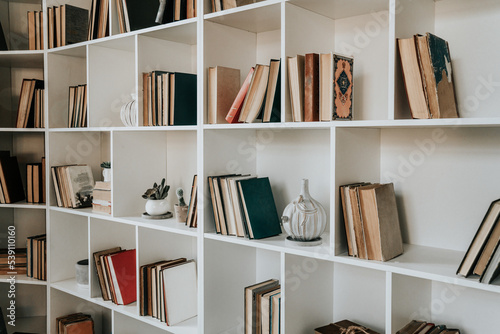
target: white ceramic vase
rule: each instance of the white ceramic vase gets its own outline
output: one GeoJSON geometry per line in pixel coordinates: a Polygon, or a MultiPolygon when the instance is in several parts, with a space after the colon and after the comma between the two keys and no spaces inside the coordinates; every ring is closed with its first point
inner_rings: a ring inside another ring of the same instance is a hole
{"type": "Polygon", "coordinates": [[[103,168],[102,174],[103,176],[103,181],[106,182],[111,182],[111,169],[109,168],[103,168]]]}
{"type": "Polygon", "coordinates": [[[310,242],[316,245],[321,243],[320,237],[326,229],[326,213],[321,204],[310,196],[308,185],[308,179],[303,179],[302,182],[300,195],[285,208],[282,217],[282,224],[285,231],[289,236],[289,240],[305,243],[310,242]]]}
{"type": "Polygon", "coordinates": [[[170,209],[170,206],[167,200],[167,199],[160,200],[156,200],[148,199],[146,203],[145,208],[146,212],[151,216],[154,216],[166,214],[170,209]]]}

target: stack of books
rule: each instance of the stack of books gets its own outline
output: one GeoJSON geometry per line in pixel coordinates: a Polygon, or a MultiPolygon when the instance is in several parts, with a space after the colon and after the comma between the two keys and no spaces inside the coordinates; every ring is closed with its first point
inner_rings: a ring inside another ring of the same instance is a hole
{"type": "Polygon", "coordinates": [[[17,116],[16,125],[17,128],[44,128],[44,81],[36,79],[23,79],[20,93],[17,116]]]}
{"type": "Polygon", "coordinates": [[[240,88],[240,71],[237,69],[219,66],[209,68],[208,77],[208,124],[239,123],[251,123],[258,120],[262,122],[280,122],[281,118],[281,61],[278,59],[272,59],[269,65],[264,65],[258,64],[250,69],[242,86],[240,88]]]}
{"type": "Polygon", "coordinates": [[[49,48],[52,48],[64,46],[85,41],[87,38],[89,19],[88,10],[67,4],[59,6],[49,7],[47,8],[48,32],[48,42],[49,48]]]}
{"type": "Polygon", "coordinates": [[[245,328],[245,333],[280,334],[280,320],[281,290],[279,280],[271,279],[266,281],[246,287],[244,291],[245,328]]]}
{"type": "Polygon", "coordinates": [[[25,199],[25,194],[22,181],[18,163],[15,156],[11,157],[9,151],[0,151],[0,204],[11,204],[25,199]]]}
{"type": "Polygon", "coordinates": [[[160,320],[170,326],[175,325],[197,315],[197,286],[196,263],[194,260],[186,260],[186,257],[173,260],[161,261],[141,266],[139,271],[140,297],[140,312],[141,316],[151,316],[160,320]]]}
{"type": "Polygon", "coordinates": [[[280,221],[275,204],[269,178],[265,177],[258,177],[249,175],[234,175],[209,176],[208,181],[212,203],[216,232],[225,235],[235,235],[239,237],[247,237],[251,239],[259,239],[279,235],[281,231],[280,221]]]}
{"type": "Polygon", "coordinates": [[[31,163],[27,164],[27,201],[29,203],[45,203],[45,159],[46,158],[42,157],[42,163],[31,163]]]}
{"type": "Polygon", "coordinates": [[[428,32],[425,36],[417,35],[411,38],[403,39],[399,39],[398,42],[404,80],[410,109],[413,118],[421,119],[438,118],[458,118],[458,112],[453,81],[451,58],[448,43],[444,40],[428,32]]]}
{"type": "Polygon", "coordinates": [[[41,280],[46,280],[46,274],[47,270],[46,261],[46,253],[47,249],[46,240],[46,234],[33,236],[27,238],[27,276],[41,280]]]}
{"type": "Polygon", "coordinates": [[[351,333],[355,334],[359,333],[368,334],[380,334],[373,330],[366,327],[353,322],[349,320],[343,320],[333,323],[328,324],[330,325],[323,326],[315,329],[315,334],[342,334],[351,333]]]}
{"type": "Polygon", "coordinates": [[[460,334],[460,330],[456,329],[447,329],[446,325],[435,325],[434,323],[430,323],[423,321],[413,320],[395,334],[460,334]]]}
{"type": "Polygon", "coordinates": [[[29,50],[44,50],[43,37],[43,11],[27,11],[28,33],[28,46],[29,50]]]}
{"type": "Polygon", "coordinates": [[[111,300],[114,304],[125,305],[135,302],[137,298],[136,293],[136,249],[126,250],[122,250],[120,246],[113,248],[97,252],[93,254],[103,300],[111,300]]]}
{"type": "Polygon", "coordinates": [[[339,119],[347,119],[351,120],[353,117],[353,58],[331,53],[322,54],[311,53],[304,55],[299,55],[287,58],[288,72],[288,77],[292,115],[293,122],[329,121],[339,119]]]}
{"type": "Polygon", "coordinates": [[[192,184],[190,200],[188,207],[188,212],[186,222],[186,226],[196,228],[197,226],[197,214],[198,210],[197,203],[197,175],[194,175],[192,184]]]}
{"type": "Polygon", "coordinates": [[[476,274],[480,282],[489,284],[493,282],[500,273],[500,225],[499,221],[500,215],[500,199],[492,202],[475,235],[457,271],[457,274],[466,277],[476,274]]]}
{"type": "Polygon", "coordinates": [[[77,208],[90,207],[92,204],[92,196],[94,185],[94,181],[92,172],[90,166],[86,165],[65,165],[63,166],[55,166],[51,167],[52,176],[57,203],[58,207],[77,208]]]}
{"type": "Polygon", "coordinates": [[[211,0],[212,13],[213,12],[217,12],[238,7],[250,4],[257,2],[257,0],[211,0]]]}
{"type": "Polygon", "coordinates": [[[25,275],[26,273],[27,256],[27,252],[26,248],[18,248],[12,249],[6,248],[4,249],[0,249],[0,275],[9,275],[9,273],[13,273],[25,275]]]}
{"type": "Polygon", "coordinates": [[[84,85],[72,86],[69,87],[68,113],[68,127],[72,128],[77,127],[83,127],[87,126],[87,86],[85,83],[84,85]]]}
{"type": "Polygon", "coordinates": [[[76,313],[56,318],[56,330],[57,334],[74,333],[94,333],[94,325],[92,317],[88,315],[81,313],[76,313]]]}
{"type": "Polygon", "coordinates": [[[111,192],[111,182],[97,181],[94,188],[93,192],[93,196],[92,203],[93,212],[99,212],[104,213],[111,214],[112,203],[111,192]]]}
{"type": "Polygon", "coordinates": [[[349,255],[363,259],[383,261],[387,261],[403,253],[403,246],[393,183],[383,184],[356,183],[345,185],[340,187],[341,202],[343,210],[349,255]]]}
{"type": "Polygon", "coordinates": [[[150,126],[187,125],[196,125],[197,107],[197,76],[194,74],[175,72],[157,71],[147,73],[143,73],[143,126],[150,126]]]}

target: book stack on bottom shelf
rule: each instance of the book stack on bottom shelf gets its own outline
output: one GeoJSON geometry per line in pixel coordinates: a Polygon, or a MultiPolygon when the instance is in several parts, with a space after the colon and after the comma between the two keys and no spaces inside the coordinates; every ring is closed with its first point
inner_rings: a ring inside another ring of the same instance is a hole
{"type": "Polygon", "coordinates": [[[456,329],[448,329],[446,325],[436,325],[430,322],[413,320],[395,334],[460,334],[460,330],[456,329]]]}
{"type": "Polygon", "coordinates": [[[94,323],[92,317],[88,315],[81,313],[72,314],[57,318],[56,323],[57,334],[76,333],[94,333],[94,323]]]}
{"type": "Polygon", "coordinates": [[[112,207],[111,190],[111,182],[107,182],[97,181],[94,188],[93,193],[93,197],[92,204],[93,212],[99,212],[104,213],[111,214],[112,207]]]}
{"type": "Polygon", "coordinates": [[[27,259],[26,248],[22,248],[10,249],[0,249],[0,275],[6,275],[10,274],[14,272],[18,274],[26,274],[26,265],[27,259]]]}

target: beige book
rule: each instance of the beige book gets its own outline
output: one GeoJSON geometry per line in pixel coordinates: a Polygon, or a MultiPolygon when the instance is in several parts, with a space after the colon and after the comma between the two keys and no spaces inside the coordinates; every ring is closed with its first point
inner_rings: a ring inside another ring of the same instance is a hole
{"type": "Polygon", "coordinates": [[[238,94],[240,87],[240,71],[241,70],[227,67],[218,66],[209,68],[208,81],[208,124],[226,124],[228,123],[225,118],[229,111],[233,102],[238,94]]]}
{"type": "Polygon", "coordinates": [[[304,79],[305,57],[302,55],[298,55],[295,57],[290,57],[287,59],[288,65],[288,76],[290,96],[291,105],[292,113],[292,118],[294,122],[302,122],[304,119],[304,79]]]}

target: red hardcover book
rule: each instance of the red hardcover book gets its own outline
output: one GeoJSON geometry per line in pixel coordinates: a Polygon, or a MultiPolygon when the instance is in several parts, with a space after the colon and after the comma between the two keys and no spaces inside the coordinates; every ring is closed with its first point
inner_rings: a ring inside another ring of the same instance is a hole
{"type": "Polygon", "coordinates": [[[230,123],[242,123],[238,121],[239,117],[243,104],[246,95],[250,85],[251,81],[255,69],[256,68],[252,67],[249,72],[232,105],[226,117],[226,121],[230,123]]]}
{"type": "Polygon", "coordinates": [[[108,258],[109,267],[113,286],[115,291],[117,304],[121,304],[126,305],[136,301],[137,297],[136,290],[136,249],[128,250],[118,253],[110,255],[108,258]]]}
{"type": "Polygon", "coordinates": [[[305,54],[305,70],[304,93],[304,119],[306,122],[319,121],[319,55],[315,53],[305,54]]]}

